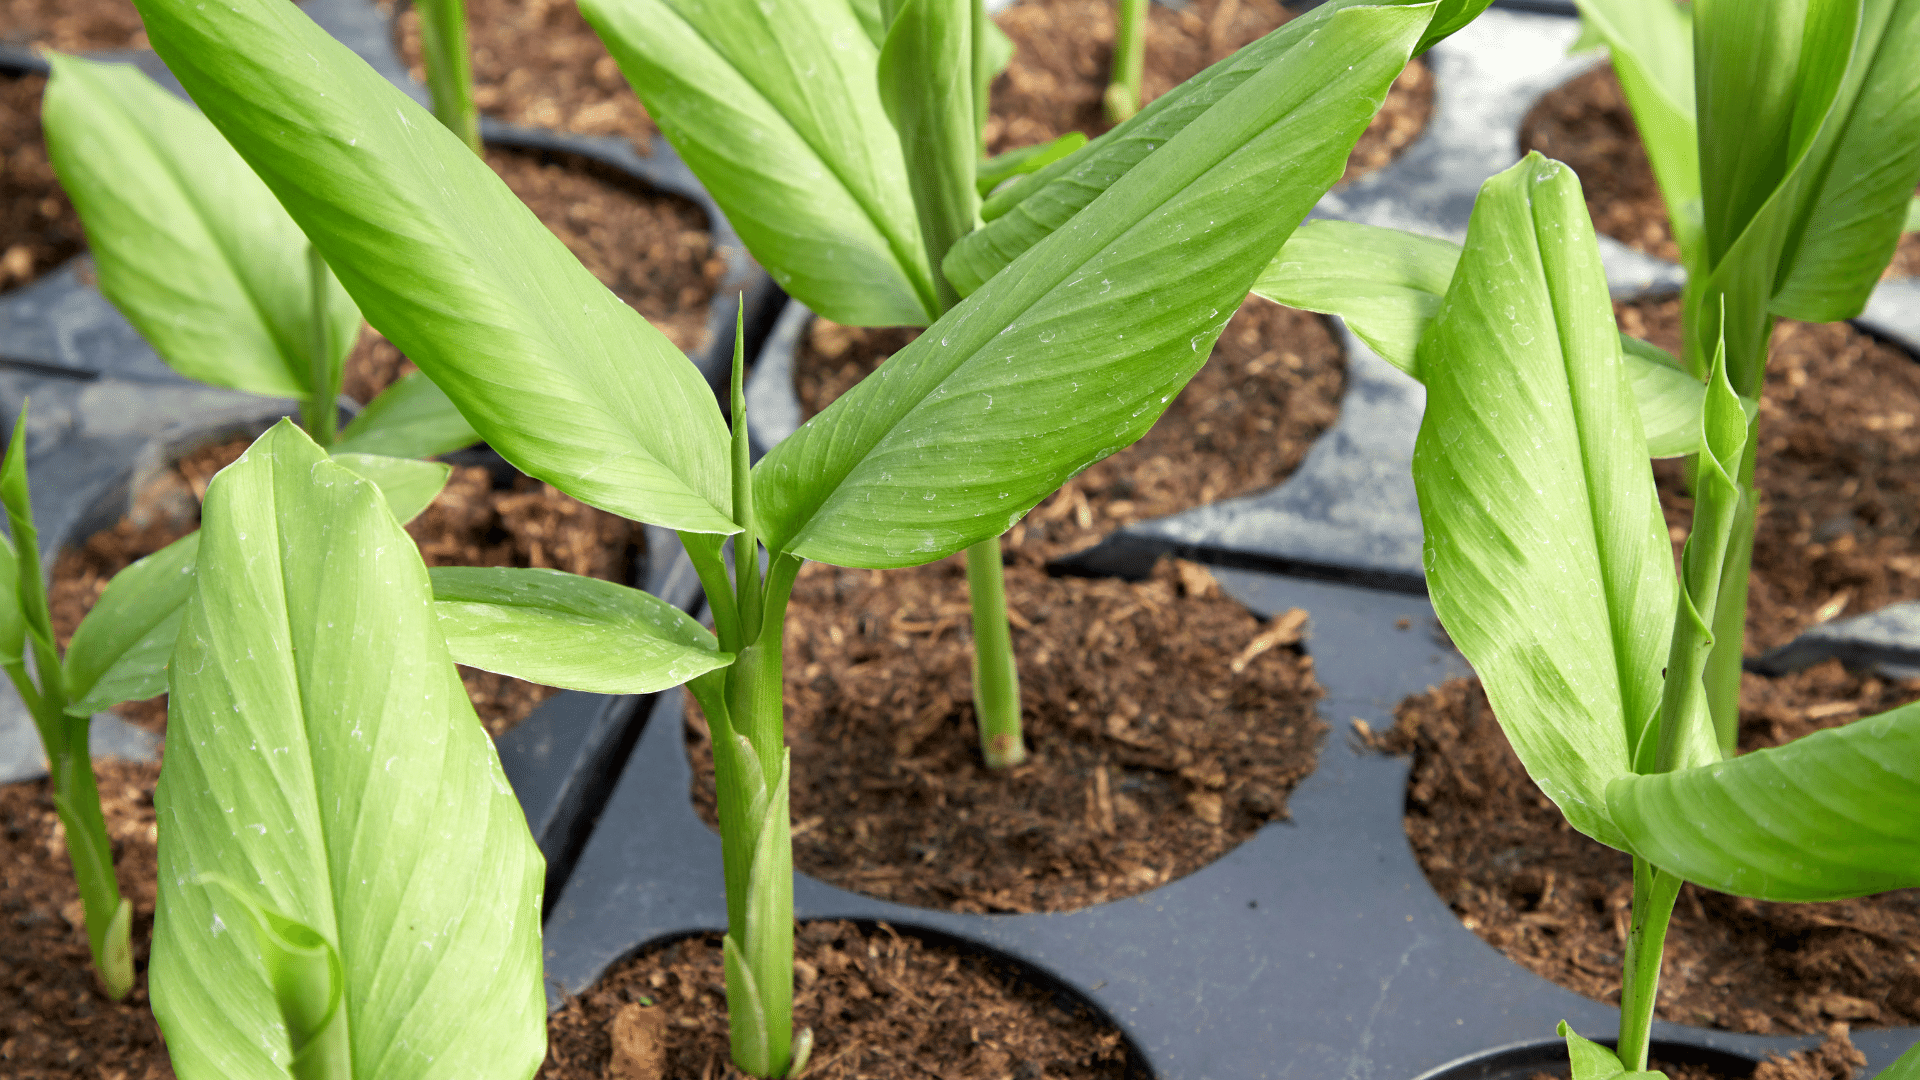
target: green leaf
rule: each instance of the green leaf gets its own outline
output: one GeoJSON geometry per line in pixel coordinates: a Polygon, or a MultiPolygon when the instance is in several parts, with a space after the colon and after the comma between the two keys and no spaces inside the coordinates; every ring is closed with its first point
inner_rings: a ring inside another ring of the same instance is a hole
{"type": "Polygon", "coordinates": [[[1469,25],[1491,4],[1492,0],[1442,0],[1437,6],[1428,29],[1413,52],[1417,56],[1423,54],[1434,45],[1469,25]]]}
{"type": "Polygon", "coordinates": [[[1690,267],[1700,256],[1700,164],[1695,104],[1692,22],[1690,14],[1671,0],[1579,0],[1583,26],[1607,46],[1671,217],[1675,236],[1690,267]]]}
{"type": "Polygon", "coordinates": [[[1448,631],[1480,676],[1499,720],[1528,772],[1577,829],[1617,848],[1625,843],[1606,811],[1605,784],[1629,770],[1629,751],[1656,715],[1675,599],[1670,550],[1619,345],[1599,253],[1576,177],[1563,164],[1532,155],[1484,184],[1471,219],[1465,250],[1441,311],[1421,343],[1418,362],[1429,392],[1412,466],[1426,533],[1424,562],[1433,603],[1448,631]]]}
{"type": "Polygon", "coordinates": [[[1920,1042],[1915,1044],[1904,1053],[1891,1065],[1879,1074],[1877,1080],[1920,1080],[1920,1042]]]}
{"type": "Polygon", "coordinates": [[[1920,66],[1912,61],[1920,51],[1920,4],[1910,0],[1879,0],[1864,5],[1860,41],[1840,95],[1851,107],[1827,123],[1842,125],[1836,147],[1816,165],[1823,171],[1796,228],[1804,233],[1797,243],[1789,240],[1785,279],[1774,296],[1772,311],[1807,321],[1831,321],[1858,316],[1894,252],[1901,230],[1912,227],[1914,185],[1920,181],[1920,66]],[[1863,79],[1856,92],[1852,86],[1856,74],[1863,79]]]}
{"type": "MultiPolygon", "coordinates": [[[[1080,150],[1045,167],[990,197],[981,208],[988,225],[959,242],[944,260],[943,271],[963,297],[977,289],[1015,259],[1078,214],[1133,169],[1249,81],[1277,64],[1296,70],[1313,70],[1314,77],[1334,79],[1335,71],[1314,61],[1315,45],[1356,20],[1343,13],[1375,11],[1374,0],[1332,0],[1232,54],[1143,107],[1137,114],[1080,150]]],[[[1331,91],[1315,95],[1302,94],[1297,106],[1303,116],[1316,113],[1330,128],[1344,131],[1349,111],[1380,107],[1390,82],[1375,91],[1371,80],[1366,80],[1366,99],[1346,99],[1331,91]]],[[[1382,40],[1379,32],[1367,30],[1368,41],[1339,40],[1341,50],[1365,50],[1369,42],[1382,40]]],[[[1301,159],[1316,157],[1322,138],[1314,137],[1301,159]]],[[[1291,178],[1318,185],[1320,176],[1291,178]]]]}
{"type": "Polygon", "coordinates": [[[883,8],[882,0],[848,0],[848,5],[862,28],[867,34],[876,49],[884,42],[888,27],[887,15],[883,8]]]}
{"type": "Polygon", "coordinates": [[[1907,213],[1904,227],[1905,231],[1910,232],[1920,231],[1920,197],[1916,197],[1909,206],[1907,213]]]}
{"type": "MultiPolygon", "coordinates": [[[[1415,378],[1418,341],[1439,310],[1461,252],[1458,244],[1389,228],[1330,220],[1310,222],[1298,229],[1252,287],[1254,293],[1289,306],[1340,316],[1352,331],[1382,358],[1415,378]]],[[[1651,457],[1668,457],[1694,453],[1700,448],[1700,413],[1704,386],[1662,349],[1622,333],[1621,342],[1651,457]]]]}
{"type": "Polygon", "coordinates": [[[1293,47],[1263,54],[1269,61],[1086,208],[1073,227],[1050,235],[764,458],[755,468],[755,505],[769,549],[849,566],[888,567],[922,564],[999,533],[1076,472],[1139,439],[1200,365],[1256,276],[1319,196],[1338,179],[1345,157],[1427,22],[1430,5],[1339,6],[1328,3],[1280,28],[1293,47]],[[1172,258],[1182,272],[1170,280],[1164,270],[1172,258]]]}
{"type": "MultiPolygon", "coordinates": [[[[38,671],[58,663],[41,565],[26,458],[27,405],[23,404],[15,423],[4,459],[0,464],[0,504],[4,505],[14,549],[25,556],[16,555],[13,561],[14,596],[24,632],[23,644],[32,644],[38,671]]],[[[47,745],[56,745],[49,737],[47,745]]]]}
{"type": "Polygon", "coordinates": [[[395,382],[368,404],[343,431],[335,452],[356,452],[406,458],[434,457],[473,445],[481,438],[444,392],[422,373],[413,373],[395,382]]]}
{"type": "Polygon", "coordinates": [[[1634,852],[1687,880],[1722,892],[1768,900],[1807,901],[1842,899],[1920,885],[1920,744],[1920,703],[1717,763],[1668,773],[1618,778],[1606,787],[1606,804],[1634,852]]]}
{"type": "MultiPolygon", "coordinates": [[[[898,136],[925,251],[936,263],[958,238],[972,231],[978,223],[979,196],[973,178],[979,155],[980,130],[974,107],[975,74],[972,37],[976,0],[902,0],[878,59],[877,80],[882,105],[898,136]]],[[[958,302],[958,296],[943,275],[936,275],[935,294],[942,312],[958,302]]]]}
{"type": "Polygon", "coordinates": [[[967,0],[972,12],[972,46],[974,65],[973,97],[975,110],[974,133],[977,141],[983,133],[989,114],[991,84],[1008,66],[1014,51],[1013,42],[986,13],[983,0],[967,0]]]}
{"type": "Polygon", "coordinates": [[[1667,1080],[1666,1075],[1658,1071],[1628,1071],[1613,1050],[1584,1038],[1573,1031],[1563,1020],[1558,1026],[1558,1033],[1567,1042],[1572,1080],[1667,1080]]]}
{"type": "MultiPolygon", "coordinates": [[[[306,238],[265,186],[202,115],[132,67],[50,53],[53,71],[42,106],[51,161],[83,221],[102,291],[176,372],[203,383],[273,396],[311,396],[313,326],[306,238]]],[[[361,314],[330,275],[326,318],[334,382],[358,334],[361,314]]]]}
{"type": "Polygon", "coordinates": [[[444,463],[344,451],[333,454],[334,461],[376,485],[397,521],[403,526],[426,509],[443,489],[451,473],[451,466],[444,463]]]}
{"type": "Polygon", "coordinates": [[[1051,141],[1020,148],[989,158],[978,165],[976,187],[983,199],[1001,184],[1018,176],[1029,174],[1076,151],[1088,142],[1084,132],[1071,131],[1051,141]]]}
{"type": "Polygon", "coordinates": [[[70,642],[64,663],[72,716],[88,716],[122,702],[147,699],[167,691],[166,665],[172,653],[185,607],[193,589],[200,536],[196,531],[119,571],[81,623],[70,642]]]}
{"type": "Polygon", "coordinates": [[[719,651],[713,635],[683,611],[645,592],[597,579],[546,569],[442,567],[430,571],[441,629],[456,662],[551,686],[608,694],[649,693],[675,686],[706,672],[727,666],[733,655],[719,651]]]}
{"type": "Polygon", "coordinates": [[[754,0],[588,0],[579,5],[668,139],[720,205],[748,248],[787,293],[830,320],[851,325],[926,325],[937,312],[931,268],[922,242],[897,138],[882,108],[875,76],[878,48],[870,34],[878,7],[862,3],[860,16],[845,0],[764,4],[754,0]]]}
{"type": "Polygon", "coordinates": [[[491,446],[523,471],[587,503],[627,517],[690,531],[731,532],[725,427],[712,391],[696,370],[647,320],[613,296],[460,140],[292,5],[276,0],[240,0],[206,5],[139,0],[149,38],[170,69],[306,231],[371,322],[442,388],[491,446]]]}
{"type": "Polygon", "coordinates": [[[0,535],[0,665],[20,664],[23,660],[25,650],[26,624],[18,598],[17,555],[10,539],[0,535]]]}
{"type": "Polygon", "coordinates": [[[338,950],[353,1076],[530,1077],[543,1055],[545,1032],[539,929],[542,863],[489,740],[479,725],[440,636],[425,566],[373,485],[326,457],[300,430],[284,420],[211,482],[203,509],[199,569],[171,667],[167,764],[154,798],[160,821],[159,888],[150,979],[153,1006],[181,1079],[283,1077],[294,1052],[254,940],[224,924],[198,875],[213,874],[244,884],[252,901],[312,930],[338,950]]]}

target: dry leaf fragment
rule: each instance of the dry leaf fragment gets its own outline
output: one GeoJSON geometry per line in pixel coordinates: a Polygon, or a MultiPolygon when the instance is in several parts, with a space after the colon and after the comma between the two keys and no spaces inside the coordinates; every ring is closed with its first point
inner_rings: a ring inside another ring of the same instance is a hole
{"type": "Polygon", "coordinates": [[[665,1034],[667,1026],[665,1010],[632,1003],[623,1007],[610,1025],[612,1052],[608,1073],[609,1080],[665,1080],[665,1034]]]}
{"type": "Polygon", "coordinates": [[[1297,643],[1309,615],[1302,609],[1294,608],[1275,618],[1270,626],[1252,639],[1231,664],[1231,669],[1235,674],[1243,672],[1251,661],[1260,654],[1276,646],[1297,643]]]}

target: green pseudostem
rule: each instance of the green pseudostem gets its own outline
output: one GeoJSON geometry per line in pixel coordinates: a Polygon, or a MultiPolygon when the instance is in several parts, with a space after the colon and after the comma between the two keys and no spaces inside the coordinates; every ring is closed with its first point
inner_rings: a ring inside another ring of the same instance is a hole
{"type": "Polygon", "coordinates": [[[811,1030],[792,1033],[793,915],[788,756],[784,743],[782,684],[784,614],[801,560],[789,555],[774,556],[763,579],[754,521],[744,384],[743,321],[737,316],[731,399],[731,465],[736,533],[733,540],[734,579],[729,582],[721,550],[722,538],[712,534],[680,533],[707,593],[720,647],[737,655],[734,663],[688,682],[708,721],[713,751],[728,912],[728,928],[723,947],[732,1059],[742,1071],[757,1077],[792,1077],[804,1069],[812,1044],[811,1030]]]}
{"type": "MultiPolygon", "coordinates": [[[[899,7],[881,51],[879,69],[882,102],[898,134],[922,237],[932,266],[939,268],[954,244],[979,226],[979,114],[973,105],[974,20],[979,0],[908,0],[899,7]]],[[[969,546],[966,555],[974,644],[973,673],[974,703],[983,757],[990,768],[1010,768],[1025,760],[1018,681],[1006,606],[1003,559],[998,536],[969,546]]],[[[936,270],[937,318],[958,303],[958,294],[945,275],[936,270]]]]}
{"type": "Polygon", "coordinates": [[[130,941],[131,906],[119,893],[89,750],[90,715],[68,715],[68,698],[62,665],[55,645],[25,467],[26,408],[23,404],[0,475],[0,489],[12,533],[15,597],[39,685],[29,676],[24,649],[9,641],[3,666],[34,719],[45,749],[56,810],[65,831],[69,857],[83,904],[89,945],[102,986],[110,998],[118,1001],[130,991],[133,980],[130,941]]]}
{"type": "Polygon", "coordinates": [[[303,411],[305,426],[311,438],[322,448],[332,447],[336,437],[338,395],[343,374],[333,363],[327,313],[330,270],[318,250],[310,244],[306,247],[312,317],[310,351],[311,362],[309,376],[310,396],[303,411]]]}
{"type": "Polygon", "coordinates": [[[417,0],[422,47],[433,114],[477,155],[482,152],[478,113],[474,97],[464,0],[417,0]]]}
{"type": "Polygon", "coordinates": [[[1117,0],[1117,27],[1113,53],[1110,83],[1103,96],[1103,107],[1106,119],[1114,125],[1128,120],[1138,112],[1141,105],[1144,62],[1146,18],[1149,0],[1117,0]]]}

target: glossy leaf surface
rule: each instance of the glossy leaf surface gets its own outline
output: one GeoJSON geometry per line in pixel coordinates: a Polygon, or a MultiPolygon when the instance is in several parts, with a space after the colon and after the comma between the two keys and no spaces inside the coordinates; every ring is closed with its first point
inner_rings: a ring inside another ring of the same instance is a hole
{"type": "Polygon", "coordinates": [[[402,458],[430,458],[473,445],[481,439],[451,400],[424,373],[414,373],[397,380],[366,406],[342,432],[335,452],[356,452],[402,458]]]}
{"type": "Polygon", "coordinates": [[[762,534],[770,549],[843,565],[885,567],[922,564],[999,533],[1077,471],[1139,439],[1210,353],[1210,347],[1253,281],[1307,210],[1338,178],[1346,155],[1427,22],[1430,5],[1324,6],[1282,27],[1292,43],[1183,128],[1161,153],[1144,157],[1067,227],[1053,233],[761,460],[754,470],[754,500],[762,534]],[[1177,260],[1182,273],[1168,280],[1168,260],[1177,260]]]}
{"type": "Polygon", "coordinates": [[[1676,593],[1668,536],[1659,510],[1591,224],[1572,170],[1535,154],[1485,183],[1475,207],[1463,255],[1443,308],[1420,345],[1419,364],[1429,393],[1412,466],[1426,533],[1424,562],[1433,603],[1449,633],[1480,676],[1499,720],[1528,772],[1577,829],[1616,848],[1625,842],[1607,814],[1606,783],[1629,770],[1629,752],[1657,713],[1676,593]]]}
{"type": "Polygon", "coordinates": [[[547,685],[599,693],[648,693],[672,687],[732,662],[731,654],[719,651],[714,636],[684,612],[647,593],[601,580],[547,569],[444,567],[431,570],[437,615],[455,662],[547,685]]]}
{"type": "Polygon", "coordinates": [[[166,691],[166,665],[173,651],[186,604],[193,590],[200,535],[197,531],[134,563],[116,575],[74,633],[66,654],[65,668],[72,715],[87,716],[120,703],[153,697],[166,691]]]}
{"type": "Polygon", "coordinates": [[[589,273],[477,156],[419,106],[284,0],[242,0],[204,5],[165,0],[140,0],[140,10],[154,49],[312,239],[371,322],[441,387],[488,443],[522,470],[588,503],[634,519],[692,531],[731,532],[725,429],[710,388],[678,349],[589,273]]]}
{"type": "Polygon", "coordinates": [[[451,473],[451,467],[445,463],[338,450],[333,456],[335,461],[375,484],[395,518],[404,525],[426,509],[443,489],[451,473]]]}
{"type": "Polygon", "coordinates": [[[1608,808],[1634,850],[1671,873],[1718,891],[1769,900],[1801,901],[1832,900],[1920,886],[1920,705],[1909,706],[1721,762],[1675,772],[1615,779],[1606,789],[1608,808]]]}
{"type": "MultiPolygon", "coordinates": [[[[1307,223],[1297,230],[1254,285],[1252,292],[1285,305],[1341,316],[1349,328],[1382,358],[1416,378],[1417,347],[1422,334],[1439,311],[1461,251],[1458,244],[1389,228],[1330,220],[1307,223]]],[[[1696,452],[1701,445],[1699,420],[1704,386],[1663,350],[1623,334],[1620,338],[1650,457],[1668,457],[1696,452]]]]}
{"type": "Polygon", "coordinates": [[[922,244],[897,137],[882,108],[876,80],[878,4],[857,15],[846,0],[764,4],[756,0],[585,0],[580,9],[603,40],[657,124],[720,205],[748,248],[787,292],[824,317],[850,325],[926,325],[936,311],[932,273],[922,244]]]}
{"type": "Polygon", "coordinates": [[[479,725],[439,633],[426,568],[373,485],[328,459],[300,430],[283,421],[212,481],[204,504],[199,568],[171,668],[166,764],[155,798],[160,825],[159,892],[150,987],[174,1067],[183,1080],[285,1077],[292,1050],[256,941],[222,922],[199,875],[215,874],[246,887],[254,902],[310,929],[339,953],[354,1076],[528,1078],[542,1058],[545,1030],[538,920],[543,866],[489,740],[479,725]]]}
{"type": "MultiPolygon", "coordinates": [[[[101,289],[174,370],[203,383],[273,396],[302,397],[311,394],[312,310],[306,238],[275,197],[205,118],[132,67],[50,54],[53,70],[42,107],[50,157],[84,222],[101,289]]],[[[328,274],[328,336],[335,379],[359,332],[360,311],[328,274]]]]}

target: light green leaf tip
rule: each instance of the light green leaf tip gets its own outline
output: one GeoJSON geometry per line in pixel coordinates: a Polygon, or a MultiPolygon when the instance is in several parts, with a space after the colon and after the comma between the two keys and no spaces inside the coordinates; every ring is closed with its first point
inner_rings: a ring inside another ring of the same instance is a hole
{"type": "Polygon", "coordinates": [[[1558,1026],[1558,1034],[1566,1040],[1570,1060],[1572,1080],[1668,1080],[1664,1073],[1656,1071],[1629,1071],[1622,1064],[1615,1052],[1574,1032],[1563,1020],[1558,1026]]]}

